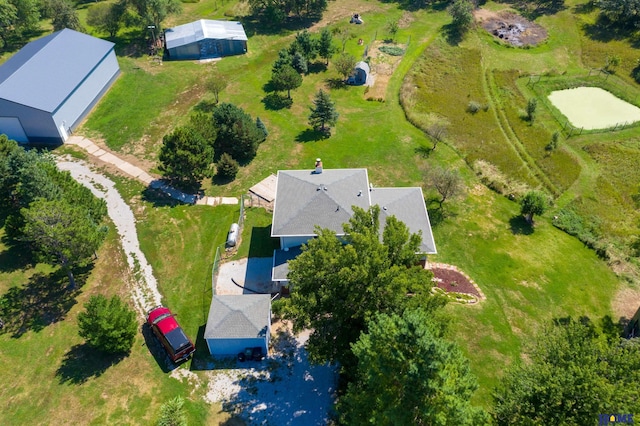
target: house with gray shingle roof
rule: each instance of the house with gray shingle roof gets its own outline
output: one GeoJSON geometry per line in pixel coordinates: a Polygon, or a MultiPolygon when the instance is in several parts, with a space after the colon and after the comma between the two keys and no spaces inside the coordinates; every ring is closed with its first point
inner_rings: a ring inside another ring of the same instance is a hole
{"type": "Polygon", "coordinates": [[[204,335],[210,354],[218,356],[235,356],[247,348],[260,347],[264,356],[268,353],[271,319],[271,296],[267,294],[245,294],[241,295],[214,295],[211,304],[204,335]]]}
{"type": "Polygon", "coordinates": [[[271,236],[280,240],[280,250],[275,250],[272,277],[274,281],[287,282],[288,262],[300,253],[300,246],[315,236],[315,227],[332,229],[339,237],[344,235],[343,226],[353,215],[353,206],[367,209],[373,205],[380,205],[380,221],[382,226],[388,216],[394,216],[406,224],[411,233],[422,233],[420,252],[424,254],[436,254],[436,249],[422,190],[418,187],[394,188],[375,188],[369,184],[367,169],[324,169],[320,167],[313,170],[287,170],[278,172],[271,236]]]}
{"type": "Polygon", "coordinates": [[[70,134],[109,88],[120,73],[118,62],[114,50],[114,43],[68,29],[64,29],[28,43],[0,67],[0,134],[6,134],[9,138],[17,141],[44,144],[62,144],[70,134]]]}

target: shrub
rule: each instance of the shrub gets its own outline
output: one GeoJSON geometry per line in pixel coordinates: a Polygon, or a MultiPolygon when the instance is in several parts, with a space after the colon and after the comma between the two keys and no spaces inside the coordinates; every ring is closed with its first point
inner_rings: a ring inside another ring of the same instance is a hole
{"type": "Polygon", "coordinates": [[[263,133],[264,137],[263,142],[267,138],[269,133],[261,119],[258,116],[256,119],[256,127],[263,133]]]}
{"type": "Polygon", "coordinates": [[[178,396],[168,401],[162,405],[160,410],[161,414],[157,424],[160,426],[187,426],[187,420],[185,411],[183,407],[184,401],[182,397],[178,396]]]}
{"type": "Polygon", "coordinates": [[[527,185],[521,182],[507,178],[495,165],[483,160],[476,160],[473,165],[473,169],[482,183],[492,190],[511,199],[521,199],[529,189],[527,185]]]}
{"type": "Polygon", "coordinates": [[[467,108],[467,112],[474,114],[481,110],[483,108],[481,104],[475,101],[470,101],[468,104],[467,108]]]}
{"type": "Polygon", "coordinates": [[[548,151],[552,151],[556,149],[558,145],[559,139],[559,132],[557,131],[553,133],[551,140],[544,148],[548,151]]]}
{"type": "Polygon", "coordinates": [[[634,69],[633,69],[631,74],[635,81],[639,83],[640,83],[640,60],[639,58],[638,63],[634,69]]]}
{"type": "Polygon", "coordinates": [[[560,210],[554,217],[552,223],[557,228],[562,230],[568,234],[576,237],[588,247],[596,251],[599,256],[604,259],[608,258],[606,246],[602,241],[599,235],[599,224],[598,219],[594,217],[589,220],[587,220],[571,209],[564,208],[560,210]]]}
{"type": "Polygon", "coordinates": [[[396,46],[380,46],[379,49],[382,52],[391,56],[402,56],[404,53],[404,49],[401,48],[396,46]]]}
{"type": "Polygon", "coordinates": [[[78,314],[79,335],[85,339],[88,345],[104,352],[113,354],[118,353],[126,353],[130,351],[137,333],[138,326],[134,312],[117,296],[107,299],[103,294],[91,297],[85,305],[85,311],[78,314]]]}
{"type": "Polygon", "coordinates": [[[528,121],[532,122],[534,121],[537,107],[537,100],[536,98],[532,98],[528,100],[526,110],[526,116],[528,121]]]}
{"type": "Polygon", "coordinates": [[[239,170],[239,165],[237,161],[232,158],[232,156],[227,153],[223,153],[220,159],[217,164],[217,176],[224,179],[229,179],[234,180],[239,170]]]}

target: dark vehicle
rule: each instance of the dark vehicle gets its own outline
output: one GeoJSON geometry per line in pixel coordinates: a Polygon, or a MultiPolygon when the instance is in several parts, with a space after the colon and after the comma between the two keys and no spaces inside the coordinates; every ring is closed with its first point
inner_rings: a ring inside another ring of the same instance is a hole
{"type": "Polygon", "coordinates": [[[250,348],[250,347],[241,352],[238,355],[238,361],[243,362],[246,360],[262,361],[264,358],[261,347],[256,347],[250,348]]]}
{"type": "Polygon", "coordinates": [[[154,308],[148,313],[147,322],[156,336],[160,341],[174,363],[186,360],[195,352],[195,347],[192,341],[186,335],[177,322],[174,316],[168,308],[160,306],[154,308]]]}

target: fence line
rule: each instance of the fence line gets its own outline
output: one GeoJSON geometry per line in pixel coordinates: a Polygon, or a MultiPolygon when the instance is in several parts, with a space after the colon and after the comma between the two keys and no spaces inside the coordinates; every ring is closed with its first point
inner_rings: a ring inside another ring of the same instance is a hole
{"type": "Polygon", "coordinates": [[[220,246],[217,246],[212,269],[212,294],[215,295],[216,293],[216,288],[217,284],[218,274],[221,258],[220,250],[220,246]]]}

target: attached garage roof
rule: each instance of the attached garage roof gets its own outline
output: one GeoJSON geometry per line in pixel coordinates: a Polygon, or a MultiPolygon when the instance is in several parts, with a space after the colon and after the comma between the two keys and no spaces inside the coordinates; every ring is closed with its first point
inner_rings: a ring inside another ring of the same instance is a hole
{"type": "Polygon", "coordinates": [[[236,21],[229,21],[207,20],[203,19],[174,27],[165,31],[166,47],[169,49],[194,43],[206,39],[218,39],[247,41],[247,37],[241,23],[236,21]]]}
{"type": "Polygon", "coordinates": [[[205,339],[224,339],[265,337],[270,325],[271,296],[267,294],[244,294],[242,295],[227,295],[213,296],[206,327],[204,335],[205,339]]]}
{"type": "Polygon", "coordinates": [[[48,112],[54,112],[73,92],[114,47],[113,43],[68,29],[64,29],[29,43],[0,67],[0,98],[12,102],[48,112]]]}

